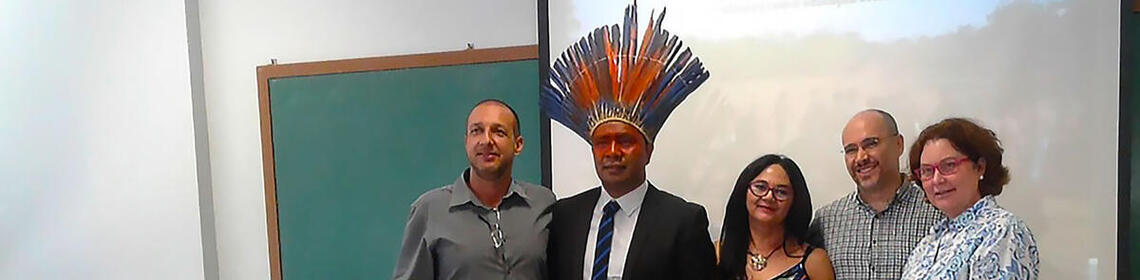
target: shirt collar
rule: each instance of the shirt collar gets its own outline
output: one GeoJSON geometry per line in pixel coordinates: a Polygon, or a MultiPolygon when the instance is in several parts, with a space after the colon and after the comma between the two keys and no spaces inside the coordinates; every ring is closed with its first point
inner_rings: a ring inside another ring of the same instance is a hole
{"type": "Polygon", "coordinates": [[[595,211],[601,211],[602,207],[611,200],[617,202],[620,207],[619,212],[631,218],[634,212],[635,214],[640,207],[648,191],[648,181],[646,180],[633,190],[616,199],[612,198],[609,193],[605,191],[604,187],[600,188],[601,193],[598,204],[595,208],[595,211]]]}
{"type": "Polygon", "coordinates": [[[957,231],[963,229],[976,221],[980,212],[987,209],[998,207],[994,195],[987,195],[968,208],[956,217],[952,219],[948,218],[932,227],[932,233],[948,230],[957,231]]]}
{"type": "MultiPolygon", "coordinates": [[[[449,206],[452,207],[459,206],[467,203],[471,203],[480,207],[486,208],[481,201],[477,199],[471,191],[467,181],[470,175],[470,168],[463,170],[463,172],[451,186],[452,190],[449,206]]],[[[517,181],[512,179],[507,192],[504,194],[503,199],[505,201],[510,197],[516,195],[523,199],[529,199],[517,181]]]]}

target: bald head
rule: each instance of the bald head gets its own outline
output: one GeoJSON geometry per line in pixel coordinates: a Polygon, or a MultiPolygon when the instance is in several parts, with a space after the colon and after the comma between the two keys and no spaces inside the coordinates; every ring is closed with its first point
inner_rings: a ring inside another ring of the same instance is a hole
{"type": "Polygon", "coordinates": [[[841,142],[845,157],[845,161],[850,175],[861,191],[888,190],[898,186],[900,182],[899,171],[899,159],[903,150],[903,137],[899,134],[896,122],[890,114],[884,111],[876,109],[868,109],[855,114],[849,121],[843,130],[841,142]]]}
{"type": "Polygon", "coordinates": [[[506,109],[509,111],[513,120],[513,131],[515,135],[521,135],[521,125],[518,123],[520,122],[517,114],[513,108],[510,105],[503,101],[498,99],[484,99],[476,104],[472,109],[472,113],[474,113],[476,109],[479,109],[479,107],[491,105],[496,105],[506,109]]]}
{"type": "Polygon", "coordinates": [[[876,121],[880,123],[879,125],[885,129],[885,135],[895,135],[899,134],[897,123],[893,116],[887,112],[879,109],[867,109],[855,114],[849,122],[848,126],[857,119],[863,118],[864,121],[876,121]]]}

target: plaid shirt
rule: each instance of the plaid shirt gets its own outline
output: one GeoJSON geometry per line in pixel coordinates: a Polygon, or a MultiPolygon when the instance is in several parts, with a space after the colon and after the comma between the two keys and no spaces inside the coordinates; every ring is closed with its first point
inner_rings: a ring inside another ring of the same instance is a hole
{"type": "Polygon", "coordinates": [[[938,210],[925,201],[924,193],[920,187],[908,181],[899,188],[894,198],[883,212],[877,213],[854,192],[827,205],[817,211],[811,226],[812,240],[826,249],[835,271],[835,279],[900,279],[906,261],[917,244],[928,232],[932,225],[944,217],[938,210]]]}

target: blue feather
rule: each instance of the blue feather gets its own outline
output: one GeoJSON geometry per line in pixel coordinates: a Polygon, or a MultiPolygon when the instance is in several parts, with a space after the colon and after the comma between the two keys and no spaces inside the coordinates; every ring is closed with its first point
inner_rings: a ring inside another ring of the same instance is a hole
{"type": "Polygon", "coordinates": [[[651,12],[649,30],[639,44],[637,14],[637,2],[627,7],[621,25],[605,25],[595,29],[567,48],[551,66],[550,76],[541,89],[540,105],[551,118],[563,124],[588,141],[591,130],[604,119],[615,118],[623,119],[642,130],[649,141],[653,140],[673,110],[710,77],[703,65],[679,39],[662,27],[666,8],[658,16],[651,12]],[[608,50],[616,53],[616,57],[611,57],[608,50]]]}

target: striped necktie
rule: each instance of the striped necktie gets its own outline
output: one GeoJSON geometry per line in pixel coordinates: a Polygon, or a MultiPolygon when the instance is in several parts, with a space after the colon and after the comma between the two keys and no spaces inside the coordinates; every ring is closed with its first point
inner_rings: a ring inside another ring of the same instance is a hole
{"type": "Polygon", "coordinates": [[[621,208],[616,201],[610,201],[603,207],[603,216],[599,225],[597,240],[595,251],[595,255],[592,272],[592,280],[607,279],[608,270],[613,233],[614,221],[614,214],[621,208]]]}

